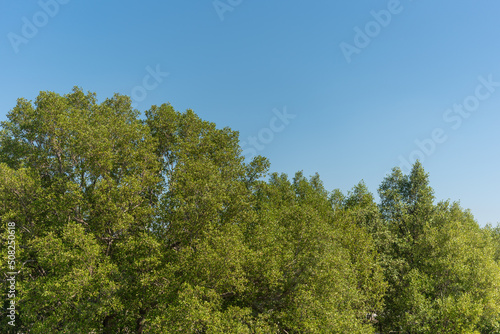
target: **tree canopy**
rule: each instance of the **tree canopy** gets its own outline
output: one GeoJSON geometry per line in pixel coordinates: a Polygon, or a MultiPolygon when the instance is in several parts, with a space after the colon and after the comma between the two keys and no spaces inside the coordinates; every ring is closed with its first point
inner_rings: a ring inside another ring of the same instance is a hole
{"type": "Polygon", "coordinates": [[[261,155],[245,162],[239,143],[238,132],[201,119],[191,110],[179,113],[169,104],[151,107],[143,116],[131,106],[131,98],[117,94],[98,104],[96,94],[76,89],[64,96],[51,92],[41,92],[34,102],[20,98],[0,128],[0,208],[2,261],[0,267],[6,297],[10,287],[7,242],[15,237],[16,325],[9,324],[9,300],[4,297],[0,323],[1,333],[387,333],[500,333],[500,227],[480,227],[469,212],[455,202],[435,200],[427,173],[418,161],[408,176],[396,168],[380,183],[378,204],[362,181],[347,193],[326,190],[318,174],[308,177],[298,171],[291,180],[286,174],[269,173],[270,162],[261,155]]]}

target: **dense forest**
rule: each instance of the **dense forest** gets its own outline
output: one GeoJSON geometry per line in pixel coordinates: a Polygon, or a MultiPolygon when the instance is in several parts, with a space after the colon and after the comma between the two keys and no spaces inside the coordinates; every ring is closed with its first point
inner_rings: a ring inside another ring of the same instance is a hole
{"type": "Polygon", "coordinates": [[[307,176],[298,171],[293,177],[269,172],[270,162],[261,155],[245,162],[239,142],[238,132],[201,119],[192,111],[178,112],[169,104],[153,106],[142,115],[131,107],[131,98],[117,94],[98,104],[95,93],[85,93],[78,87],[66,96],[42,91],[33,103],[21,97],[0,128],[0,191],[2,303],[0,333],[451,333],[500,333],[500,227],[480,227],[469,210],[464,209],[456,202],[436,200],[422,165],[417,160],[408,176],[395,167],[378,188],[379,204],[362,181],[346,193],[325,189],[319,175],[307,176]]]}

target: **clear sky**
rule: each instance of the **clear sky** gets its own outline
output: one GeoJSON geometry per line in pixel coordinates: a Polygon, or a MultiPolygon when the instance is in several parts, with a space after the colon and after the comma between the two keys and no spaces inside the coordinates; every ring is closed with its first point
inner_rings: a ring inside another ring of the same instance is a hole
{"type": "Polygon", "coordinates": [[[498,19],[500,3],[492,0],[476,1],[442,0],[340,1],[186,0],[152,1],[41,0],[37,1],[2,1],[0,11],[0,120],[4,120],[20,96],[34,100],[40,91],[70,92],[75,85],[96,93],[100,101],[116,92],[131,95],[138,109],[144,111],[152,105],[169,102],[178,110],[192,109],[202,118],[239,131],[245,154],[259,153],[270,158],[272,170],[292,175],[302,169],[306,176],[318,172],[328,190],[339,189],[346,191],[363,179],[374,194],[387,172],[399,165],[406,171],[406,163],[419,157],[428,173],[437,198],[459,200],[462,206],[470,209],[481,225],[500,222],[500,27],[498,19]]]}

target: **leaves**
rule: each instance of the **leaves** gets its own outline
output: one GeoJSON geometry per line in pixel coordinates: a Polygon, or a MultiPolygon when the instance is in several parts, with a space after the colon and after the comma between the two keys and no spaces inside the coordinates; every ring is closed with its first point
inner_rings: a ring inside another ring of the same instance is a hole
{"type": "MultiPolygon", "coordinates": [[[[150,107],[142,121],[137,110],[132,110],[129,97],[116,94],[99,104],[95,94],[76,88],[65,96],[43,91],[34,102],[20,98],[0,130],[0,221],[16,223],[18,329],[32,333],[362,333],[401,331],[416,333],[498,333],[500,326],[499,228],[480,229],[470,213],[455,203],[435,202],[428,176],[418,161],[408,176],[396,169],[381,183],[379,206],[362,181],[346,194],[338,190],[328,192],[317,174],[308,178],[298,171],[291,180],[286,174],[268,173],[270,162],[259,155],[247,164],[242,156],[237,132],[200,119],[193,111],[178,112],[169,104],[150,107]]],[[[3,251],[9,234],[4,227],[1,237],[3,251]]],[[[6,263],[1,261],[0,270],[4,277],[8,271],[6,263]]],[[[10,331],[3,315],[0,331],[10,331]]]]}

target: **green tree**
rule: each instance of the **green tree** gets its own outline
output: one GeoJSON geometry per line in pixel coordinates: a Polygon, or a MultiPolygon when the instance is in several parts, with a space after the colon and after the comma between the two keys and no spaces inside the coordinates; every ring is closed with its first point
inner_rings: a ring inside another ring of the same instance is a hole
{"type": "Polygon", "coordinates": [[[297,173],[291,182],[286,176],[275,173],[270,176],[268,183],[261,184],[257,192],[257,202],[258,214],[257,221],[250,225],[247,234],[253,253],[249,269],[251,288],[250,293],[243,298],[255,311],[269,315],[283,333],[368,333],[374,329],[367,319],[367,315],[381,308],[381,301],[385,287],[380,269],[375,260],[374,246],[365,230],[335,215],[327,193],[317,175],[308,180],[301,173],[297,173]]]}
{"type": "Polygon", "coordinates": [[[396,330],[414,333],[498,333],[499,305],[500,299],[498,298],[500,269],[494,259],[492,243],[481,230],[469,212],[462,209],[457,203],[441,202],[435,205],[432,190],[429,185],[428,178],[421,165],[417,161],[409,175],[403,175],[399,169],[394,169],[392,174],[385,179],[379,190],[381,201],[380,209],[388,234],[384,235],[381,251],[385,253],[382,262],[389,288],[386,298],[386,308],[381,316],[381,329],[385,331],[396,330]]]}
{"type": "Polygon", "coordinates": [[[146,112],[148,125],[157,144],[156,152],[161,163],[165,187],[158,207],[153,232],[164,242],[169,254],[168,293],[153,313],[151,326],[164,332],[176,327],[181,332],[205,332],[209,333],[238,332],[244,333],[261,326],[256,324],[265,323],[252,316],[249,309],[234,302],[237,297],[247,289],[247,280],[244,266],[248,255],[248,249],[244,242],[243,234],[244,226],[253,214],[250,204],[252,194],[248,186],[249,178],[257,177],[265,168],[266,161],[254,160],[253,165],[245,165],[241,156],[237,133],[227,128],[216,129],[215,124],[201,120],[190,109],[185,113],[176,112],[169,104],[158,107],[154,106],[146,112]]]}
{"type": "MultiPolygon", "coordinates": [[[[307,179],[300,171],[290,181],[285,174],[269,173],[269,161],[260,155],[247,163],[242,156],[237,132],[202,120],[191,110],[181,113],[168,104],[150,107],[142,121],[137,110],[131,109],[130,98],[118,94],[98,104],[95,95],[77,88],[65,96],[42,91],[34,103],[20,98],[0,130],[0,220],[4,226],[0,236],[3,250],[8,237],[7,222],[16,223],[17,330],[34,333],[365,333],[397,331],[416,333],[498,333],[500,326],[499,228],[480,229],[470,213],[456,203],[442,202],[435,204],[432,188],[420,163],[415,164],[409,176],[396,169],[379,186],[380,206],[362,181],[345,195],[338,190],[327,192],[317,174],[307,179]]],[[[3,308],[0,331],[12,333],[3,308]]],[[[0,274],[11,271],[2,260],[0,274]]]]}
{"type": "Polygon", "coordinates": [[[93,93],[85,94],[76,87],[72,93],[62,96],[49,92],[41,92],[34,104],[21,98],[9,114],[0,135],[1,189],[2,205],[0,214],[2,222],[16,222],[19,251],[18,295],[20,328],[34,332],[58,332],[79,333],[97,331],[117,333],[116,325],[140,332],[144,310],[151,306],[147,297],[142,304],[131,298],[139,293],[152,294],[153,287],[144,278],[153,270],[156,263],[152,257],[164,255],[150,250],[151,238],[147,237],[153,212],[152,206],[158,193],[159,167],[149,129],[138,120],[138,112],[131,109],[129,97],[117,95],[98,104],[93,93]],[[145,262],[149,264],[137,271],[126,262],[132,255],[137,266],[145,262]],[[148,253],[136,251],[142,245],[148,248],[148,253]]]}
{"type": "Polygon", "coordinates": [[[491,241],[495,250],[495,254],[494,257],[496,262],[500,264],[500,225],[499,223],[496,227],[492,227],[489,223],[485,228],[485,232],[491,239],[491,241]]]}

